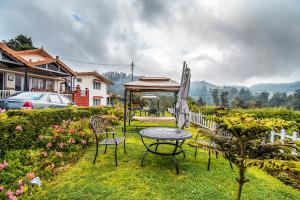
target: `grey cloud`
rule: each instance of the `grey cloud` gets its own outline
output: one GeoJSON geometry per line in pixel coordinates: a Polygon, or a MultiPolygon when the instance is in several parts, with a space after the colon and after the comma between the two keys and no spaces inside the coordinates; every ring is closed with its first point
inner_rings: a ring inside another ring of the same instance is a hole
{"type": "MultiPolygon", "coordinates": [[[[255,78],[262,81],[274,77],[283,77],[277,81],[287,80],[294,81],[300,79],[300,4],[297,0],[283,1],[276,0],[262,1],[257,0],[241,1],[220,1],[211,7],[211,1],[186,0],[188,1],[172,0],[163,1],[157,0],[131,0],[125,1],[109,0],[95,0],[85,1],[75,0],[59,1],[18,0],[14,1],[3,1],[3,6],[0,7],[0,40],[6,40],[21,33],[32,37],[35,44],[63,57],[103,63],[130,63],[132,59],[138,65],[137,73],[151,75],[167,75],[174,74],[174,78],[180,78],[178,72],[183,60],[187,60],[192,69],[193,79],[203,79],[214,82],[223,83],[234,83],[246,81],[255,78]]],[[[74,68],[84,70],[114,70],[111,68],[107,68],[69,63],[74,68]]]]}

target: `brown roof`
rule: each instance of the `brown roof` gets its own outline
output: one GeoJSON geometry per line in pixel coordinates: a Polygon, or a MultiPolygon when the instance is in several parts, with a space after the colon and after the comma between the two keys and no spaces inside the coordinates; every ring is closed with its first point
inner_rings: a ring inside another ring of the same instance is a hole
{"type": "Polygon", "coordinates": [[[125,89],[130,91],[139,92],[178,92],[180,88],[180,84],[174,81],[172,81],[168,78],[160,77],[142,77],[142,80],[141,78],[137,81],[128,82],[124,84],[125,89]]]}
{"type": "Polygon", "coordinates": [[[76,75],[76,73],[58,58],[59,57],[53,58],[51,55],[41,48],[42,49],[36,49],[19,51],[15,51],[6,46],[6,44],[0,42],[0,49],[23,64],[30,67],[34,67],[45,64],[56,63],[60,65],[67,71],[71,74],[74,75],[76,75]],[[31,60],[30,57],[25,57],[31,55],[37,55],[42,59],[40,60],[31,60]]]}
{"type": "Polygon", "coordinates": [[[104,82],[109,85],[113,85],[113,82],[109,80],[100,74],[96,71],[91,71],[93,72],[76,72],[77,76],[94,76],[100,81],[104,82]]]}

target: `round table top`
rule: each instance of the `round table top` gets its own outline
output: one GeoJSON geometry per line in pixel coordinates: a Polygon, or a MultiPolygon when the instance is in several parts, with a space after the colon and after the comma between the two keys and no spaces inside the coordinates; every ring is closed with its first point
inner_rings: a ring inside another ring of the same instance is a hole
{"type": "Polygon", "coordinates": [[[152,139],[161,140],[183,140],[191,138],[192,136],[189,132],[175,128],[159,127],[150,127],[152,128],[147,128],[140,131],[140,135],[143,137],[152,139]]]}

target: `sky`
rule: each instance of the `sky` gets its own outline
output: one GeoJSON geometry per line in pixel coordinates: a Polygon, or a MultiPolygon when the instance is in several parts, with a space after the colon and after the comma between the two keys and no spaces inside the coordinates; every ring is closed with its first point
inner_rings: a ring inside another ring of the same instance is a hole
{"type": "Polygon", "coordinates": [[[78,63],[64,60],[72,69],[80,71],[87,71],[96,70],[100,72],[111,71],[123,71],[129,73],[129,65],[133,60],[135,67],[134,73],[138,75],[157,76],[166,76],[176,80],[180,78],[183,60],[187,62],[192,71],[192,80],[203,80],[222,85],[249,85],[265,82],[287,82],[300,81],[300,0],[232,0],[228,1],[220,0],[86,0],[53,0],[49,1],[33,0],[0,0],[0,40],[7,40],[21,34],[31,37],[36,47],[42,47],[53,55],[57,55],[62,59],[69,59],[82,61],[88,63],[78,63]],[[117,64],[110,66],[97,65],[93,63],[100,63],[117,64]]]}

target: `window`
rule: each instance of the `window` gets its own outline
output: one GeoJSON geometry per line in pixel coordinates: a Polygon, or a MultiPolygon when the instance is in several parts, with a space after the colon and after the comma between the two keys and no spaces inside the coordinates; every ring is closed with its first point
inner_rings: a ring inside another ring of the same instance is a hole
{"type": "Polygon", "coordinates": [[[64,96],[60,96],[63,104],[71,105],[72,103],[71,102],[69,98],[68,100],[68,98],[64,96]]]}
{"type": "Polygon", "coordinates": [[[101,99],[93,99],[93,104],[94,106],[101,105],[101,99]]]}
{"type": "Polygon", "coordinates": [[[32,89],[38,89],[38,87],[39,79],[33,78],[32,79],[32,89]]]}
{"type": "Polygon", "coordinates": [[[53,64],[48,64],[48,69],[51,70],[55,71],[59,71],[59,67],[53,64]]]}
{"type": "Polygon", "coordinates": [[[53,81],[47,80],[46,83],[46,90],[48,90],[52,91],[53,89],[53,81]]]}
{"type": "Polygon", "coordinates": [[[61,104],[61,101],[58,95],[50,95],[49,97],[49,101],[52,103],[61,104]]]}
{"type": "Polygon", "coordinates": [[[101,82],[94,82],[93,85],[94,87],[93,88],[97,90],[101,90],[101,82]]]}
{"type": "Polygon", "coordinates": [[[82,82],[82,78],[77,78],[77,82],[80,83],[82,82]]]}
{"type": "Polygon", "coordinates": [[[39,89],[45,90],[46,84],[46,80],[44,80],[40,79],[39,82],[39,89]]]}
{"type": "Polygon", "coordinates": [[[15,77],[15,91],[22,91],[22,77],[17,75],[15,77]]]}

